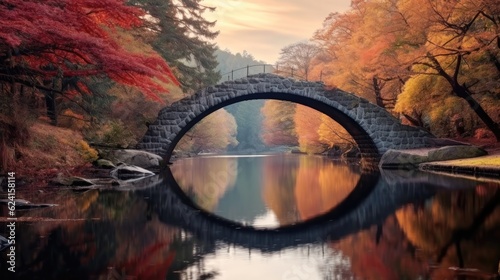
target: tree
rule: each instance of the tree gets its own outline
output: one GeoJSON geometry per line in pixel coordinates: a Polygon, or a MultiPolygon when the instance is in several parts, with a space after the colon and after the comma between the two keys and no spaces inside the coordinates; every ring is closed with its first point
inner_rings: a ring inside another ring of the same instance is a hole
{"type": "Polygon", "coordinates": [[[302,152],[315,154],[324,152],[328,148],[320,140],[318,132],[322,120],[321,116],[322,116],[321,112],[306,106],[301,105],[297,105],[294,116],[295,128],[298,140],[299,146],[300,151],[302,152]]]}
{"type": "Polygon", "coordinates": [[[328,116],[314,109],[301,105],[297,105],[294,117],[295,127],[300,149],[302,152],[315,154],[325,152],[337,148],[344,151],[349,150],[357,146],[351,135],[338,123],[328,116]]]}
{"type": "Polygon", "coordinates": [[[307,42],[301,42],[289,45],[281,49],[280,56],[277,63],[278,67],[276,71],[279,73],[285,73],[286,75],[297,76],[305,79],[306,80],[310,77],[309,75],[314,57],[318,54],[319,48],[314,44],[307,42]]]}
{"type": "Polygon", "coordinates": [[[395,98],[406,77],[400,70],[399,64],[389,49],[390,37],[384,39],[379,35],[385,32],[384,27],[395,29],[401,24],[397,18],[392,18],[388,8],[382,5],[381,1],[354,1],[351,10],[343,14],[335,13],[330,14],[325,21],[323,27],[315,33],[314,40],[320,44],[322,50],[313,68],[314,72],[322,71],[324,82],[355,93],[374,102],[381,107],[392,108],[395,98]]]}
{"type": "Polygon", "coordinates": [[[294,117],[296,104],[290,102],[274,100],[267,100],[261,110],[264,118],[263,121],[262,138],[264,143],[269,146],[276,146],[281,145],[294,146],[298,144],[295,128],[294,117]]]}
{"type": "Polygon", "coordinates": [[[203,152],[219,152],[224,150],[230,146],[235,146],[239,143],[236,139],[237,127],[234,117],[224,109],[220,109],[206,117],[197,124],[187,133],[186,133],[177,146],[181,151],[198,153],[203,152]]]}
{"type": "MultiPolygon", "coordinates": [[[[500,50],[498,31],[498,1],[493,0],[475,1],[469,0],[439,1],[417,0],[367,0],[365,1],[353,1],[351,10],[343,14],[332,14],[325,20],[324,27],[316,33],[315,39],[320,42],[323,52],[319,65],[326,66],[324,72],[325,80],[349,91],[355,92],[374,101],[381,106],[391,108],[393,99],[399,94],[407,81],[419,75],[436,76],[447,82],[437,91],[445,92],[462,99],[494,134],[500,140],[500,128],[490,114],[496,110],[487,111],[478,100],[483,99],[498,99],[499,77],[500,72],[498,55],[500,50]]],[[[422,112],[415,112],[417,122],[422,112]]]]}
{"type": "MultiPolygon", "coordinates": [[[[217,58],[218,65],[216,69],[222,74],[221,81],[227,81],[232,79],[236,79],[246,77],[247,73],[245,68],[248,66],[257,65],[261,65],[266,64],[265,62],[260,60],[256,60],[253,56],[246,51],[243,51],[243,53],[239,53],[233,54],[228,49],[223,50],[217,49],[215,53],[217,58]],[[239,71],[230,72],[238,69],[243,69],[239,71]]],[[[264,67],[249,67],[248,70],[248,74],[251,75],[255,74],[262,73],[264,67]]],[[[267,66],[265,70],[271,72],[272,70],[270,66],[267,66]]]]}
{"type": "Polygon", "coordinates": [[[491,90],[480,84],[490,77],[477,77],[470,79],[475,66],[479,68],[476,62],[490,64],[492,69],[489,75],[491,78],[496,77],[497,83],[488,83],[488,87],[493,86],[498,89],[498,79],[500,72],[498,65],[498,56],[500,49],[500,38],[498,34],[498,4],[493,1],[481,1],[463,0],[448,2],[440,1],[435,3],[427,2],[425,8],[431,11],[432,16],[430,20],[426,43],[420,51],[421,55],[414,59],[413,65],[424,66],[423,71],[417,74],[430,75],[437,75],[449,84],[452,94],[466,101],[469,106],[493,133],[498,141],[500,141],[500,127],[489,115],[474,97],[475,93],[474,87],[478,90],[491,90]]]}
{"type": "Polygon", "coordinates": [[[132,28],[141,25],[144,12],[139,8],[127,6],[120,0],[107,0],[99,1],[93,0],[73,1],[65,0],[43,1],[18,1],[8,0],[0,2],[0,24],[3,28],[0,32],[0,81],[3,94],[10,94],[12,98],[19,94],[18,98],[25,98],[26,88],[35,89],[43,93],[46,97],[48,113],[55,123],[55,94],[89,92],[79,78],[91,76],[106,76],[117,82],[138,88],[149,97],[160,101],[156,93],[167,91],[161,83],[178,83],[167,63],[160,57],[154,53],[139,54],[129,52],[117,43],[112,34],[115,30],[132,28]]]}
{"type": "Polygon", "coordinates": [[[340,124],[335,121],[330,117],[322,113],[321,118],[321,123],[318,129],[319,140],[330,149],[332,149],[336,146],[342,148],[351,150],[352,148],[357,147],[357,145],[352,137],[340,124]]]}
{"type": "Polygon", "coordinates": [[[261,113],[261,109],[266,101],[262,100],[251,100],[230,105],[224,108],[235,117],[237,128],[237,133],[236,138],[239,144],[233,148],[236,150],[241,150],[256,152],[260,151],[264,149],[264,145],[260,136],[262,128],[263,117],[261,113]]]}
{"type": "Polygon", "coordinates": [[[151,0],[129,0],[130,3],[145,9],[152,18],[148,21],[150,23],[144,33],[152,35],[151,43],[156,51],[162,55],[171,65],[175,70],[183,89],[191,92],[215,83],[219,81],[220,77],[220,73],[215,70],[217,63],[215,56],[216,45],[207,41],[215,38],[219,33],[210,30],[216,24],[203,18],[203,13],[207,11],[213,11],[214,8],[205,6],[201,4],[201,0],[180,0],[176,1],[168,0],[163,1],[151,0]]]}

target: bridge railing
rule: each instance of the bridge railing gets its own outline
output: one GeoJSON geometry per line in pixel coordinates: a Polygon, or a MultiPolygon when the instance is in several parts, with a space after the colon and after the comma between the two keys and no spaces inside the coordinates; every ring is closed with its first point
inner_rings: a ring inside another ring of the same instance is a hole
{"type": "MultiPolygon", "coordinates": [[[[271,73],[282,76],[286,77],[290,77],[302,80],[309,81],[308,73],[302,74],[298,73],[298,70],[293,67],[283,66],[280,67],[279,63],[275,65],[269,64],[258,64],[254,65],[250,65],[229,71],[231,72],[222,73],[220,82],[229,81],[245,77],[252,75],[264,73],[271,73]]],[[[322,81],[322,70],[319,76],[319,81],[322,81]]]]}

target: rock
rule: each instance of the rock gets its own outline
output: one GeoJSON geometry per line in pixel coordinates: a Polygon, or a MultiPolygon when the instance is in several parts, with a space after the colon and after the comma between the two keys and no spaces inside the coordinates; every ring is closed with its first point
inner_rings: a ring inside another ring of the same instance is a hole
{"type": "Polygon", "coordinates": [[[130,179],[126,180],[120,180],[119,182],[119,186],[114,186],[115,191],[116,190],[122,190],[126,191],[131,190],[137,190],[151,188],[157,186],[163,182],[163,181],[160,176],[161,175],[153,175],[155,176],[150,176],[146,177],[130,179]]]}
{"type": "Polygon", "coordinates": [[[459,145],[447,146],[439,148],[414,149],[406,150],[388,150],[382,157],[378,166],[383,169],[412,169],[417,168],[420,163],[458,159],[482,156],[488,153],[484,150],[475,146],[459,145]]]}
{"type": "Polygon", "coordinates": [[[457,159],[477,157],[489,154],[484,150],[478,147],[472,146],[447,146],[438,149],[429,151],[429,161],[440,161],[457,159]]]}
{"type": "Polygon", "coordinates": [[[71,186],[90,186],[94,184],[89,180],[84,178],[83,178],[75,176],[67,177],[63,177],[63,176],[59,174],[56,178],[52,179],[51,182],[58,185],[71,186]]]}
{"type": "Polygon", "coordinates": [[[138,178],[156,175],[154,173],[150,171],[138,166],[128,165],[121,165],[113,169],[110,173],[111,177],[118,179],[124,180],[134,178],[138,178]]]}
{"type": "Polygon", "coordinates": [[[119,163],[125,163],[126,165],[135,166],[141,167],[147,169],[158,169],[163,159],[161,156],[151,153],[145,151],[129,149],[123,149],[121,150],[102,151],[103,157],[111,161],[116,165],[119,163]]]}
{"type": "Polygon", "coordinates": [[[379,163],[379,167],[383,169],[413,169],[417,167],[419,163],[428,162],[428,153],[430,149],[402,150],[397,150],[389,149],[381,158],[379,163]]]}
{"type": "Polygon", "coordinates": [[[115,165],[112,161],[104,159],[100,159],[96,161],[96,165],[101,168],[110,169],[117,167],[115,165]]]}

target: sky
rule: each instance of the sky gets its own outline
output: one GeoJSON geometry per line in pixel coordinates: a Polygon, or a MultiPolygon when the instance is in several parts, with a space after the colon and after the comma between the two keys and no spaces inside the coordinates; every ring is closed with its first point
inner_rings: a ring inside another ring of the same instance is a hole
{"type": "Polygon", "coordinates": [[[323,20],[332,12],[341,12],[346,11],[350,4],[351,0],[205,0],[201,3],[208,6],[216,7],[216,11],[205,15],[208,20],[218,20],[214,30],[219,30],[221,34],[213,41],[222,49],[228,49],[234,53],[246,51],[251,54],[257,59],[273,64],[277,61],[281,49],[288,45],[309,39],[313,36],[314,32],[322,27],[323,20]]]}

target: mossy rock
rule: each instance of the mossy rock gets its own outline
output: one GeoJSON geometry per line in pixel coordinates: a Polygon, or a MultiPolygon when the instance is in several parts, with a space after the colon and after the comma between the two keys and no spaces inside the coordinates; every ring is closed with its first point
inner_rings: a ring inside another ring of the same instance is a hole
{"type": "Polygon", "coordinates": [[[488,154],[485,150],[478,147],[472,146],[445,146],[447,147],[442,147],[435,150],[430,150],[428,156],[430,161],[443,161],[448,160],[468,158],[472,158],[486,155],[488,154]]]}
{"type": "Polygon", "coordinates": [[[406,150],[388,150],[382,157],[379,164],[380,168],[387,169],[411,169],[418,168],[419,164],[427,162],[442,161],[457,159],[470,158],[487,155],[487,152],[479,147],[462,145],[455,145],[453,146],[447,146],[439,148],[416,149],[406,150]]]}

